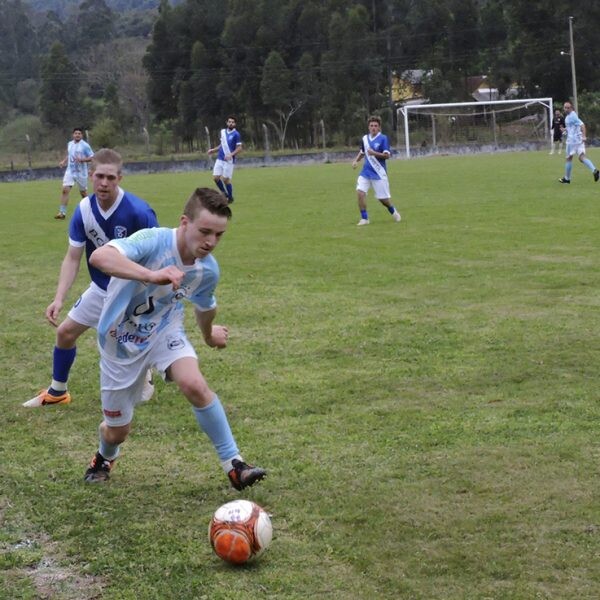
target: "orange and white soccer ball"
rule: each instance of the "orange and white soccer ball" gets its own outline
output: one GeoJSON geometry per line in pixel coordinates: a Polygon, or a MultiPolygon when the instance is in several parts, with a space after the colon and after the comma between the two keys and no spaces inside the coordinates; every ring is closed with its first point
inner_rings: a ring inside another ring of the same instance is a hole
{"type": "Polygon", "coordinates": [[[214,551],[221,559],[232,564],[240,565],[259,555],[270,545],[272,538],[272,525],[268,514],[260,506],[253,502],[241,499],[232,501],[223,505],[217,509],[211,520],[208,533],[210,542],[214,551]]]}

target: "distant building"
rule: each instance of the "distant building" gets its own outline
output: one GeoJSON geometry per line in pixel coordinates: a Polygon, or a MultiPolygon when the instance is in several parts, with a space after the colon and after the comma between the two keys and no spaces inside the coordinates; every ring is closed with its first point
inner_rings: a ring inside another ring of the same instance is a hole
{"type": "Polygon", "coordinates": [[[427,103],[428,101],[423,94],[423,81],[433,73],[431,71],[420,69],[406,70],[401,73],[392,72],[392,89],[391,98],[393,102],[405,105],[408,104],[414,104],[427,103]]]}
{"type": "Polygon", "coordinates": [[[513,84],[507,89],[505,93],[501,95],[496,87],[491,86],[487,76],[483,75],[475,76],[467,77],[467,84],[468,92],[473,99],[479,102],[483,102],[510,99],[518,97],[519,92],[517,85],[513,84]]]}

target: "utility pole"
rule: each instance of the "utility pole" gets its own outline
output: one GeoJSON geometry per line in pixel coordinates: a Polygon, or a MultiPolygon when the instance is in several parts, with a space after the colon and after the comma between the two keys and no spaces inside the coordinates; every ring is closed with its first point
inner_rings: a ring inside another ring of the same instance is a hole
{"type": "Polygon", "coordinates": [[[574,108],[576,113],[578,113],[578,109],[577,88],[576,79],[575,58],[573,36],[573,18],[571,15],[569,18],[569,27],[570,49],[570,55],[572,78],[572,84],[573,102],[574,108]]]}

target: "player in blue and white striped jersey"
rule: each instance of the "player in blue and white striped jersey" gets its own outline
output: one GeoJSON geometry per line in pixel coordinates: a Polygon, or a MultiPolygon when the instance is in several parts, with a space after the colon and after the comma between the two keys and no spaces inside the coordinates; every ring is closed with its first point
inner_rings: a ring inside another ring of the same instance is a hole
{"type": "Polygon", "coordinates": [[[101,357],[101,398],[104,419],[100,426],[100,446],[84,476],[87,482],[106,481],[121,446],[129,434],[135,406],[140,399],[147,370],[154,367],[166,380],[174,381],[192,406],[198,424],[211,440],[225,472],[234,488],[240,490],[263,478],[266,473],[263,469],[246,464],[240,454],[221,403],[215,392],[211,390],[199,369],[197,355],[184,330],[183,300],[191,302],[195,308],[196,320],[207,345],[216,348],[226,348],[229,333],[227,327],[213,324],[216,313],[215,289],[219,279],[219,267],[212,253],[227,228],[231,213],[226,197],[214,190],[198,187],[188,200],[176,229],[160,228],[140,231],[126,239],[113,240],[96,250],[90,258],[91,264],[112,277],[98,326],[98,341],[101,357]]]}
{"type": "Polygon", "coordinates": [[[388,138],[381,131],[381,118],[377,116],[371,116],[368,120],[368,127],[369,133],[363,136],[360,149],[352,164],[355,169],[360,161],[364,156],[365,162],[357,180],[357,189],[358,204],[361,217],[357,225],[362,226],[370,224],[366,202],[366,197],[369,187],[373,188],[375,196],[386,208],[396,223],[401,220],[400,214],[391,202],[391,196],[386,164],[386,160],[390,158],[391,154],[388,138]]]}
{"type": "Polygon", "coordinates": [[[213,177],[216,184],[223,194],[227,196],[229,203],[234,202],[232,180],[236,156],[242,151],[242,142],[240,133],[236,128],[236,118],[233,116],[229,116],[226,121],[226,127],[220,131],[220,145],[214,148],[209,148],[207,152],[210,155],[218,151],[218,153],[213,170],[213,177]]]}
{"type": "MultiPolygon", "coordinates": [[[[27,408],[56,404],[67,404],[72,400],[67,388],[69,373],[75,359],[77,339],[90,327],[96,328],[105,297],[109,279],[107,275],[90,265],[89,258],[94,250],[112,239],[125,237],[141,229],[159,226],[154,210],[143,200],[119,187],[122,177],[122,159],[118,153],[109,149],[102,149],[95,155],[92,168],[93,194],[81,200],[74,213],[69,226],[69,247],[63,261],[54,299],[46,309],[46,317],[50,324],[58,328],[53,356],[53,372],[50,386],[42,390],[32,399],[24,403],[27,408]],[[64,321],[59,326],[58,318],[68,292],[76,279],[84,251],[91,281],[90,285],[73,306],[64,321]]],[[[150,399],[153,389],[147,382],[144,399],[150,399]]]]}

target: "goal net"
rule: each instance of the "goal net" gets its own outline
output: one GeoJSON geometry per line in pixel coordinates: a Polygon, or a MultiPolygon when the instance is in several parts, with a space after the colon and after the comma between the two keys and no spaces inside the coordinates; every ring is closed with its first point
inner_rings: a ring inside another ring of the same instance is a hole
{"type": "Polygon", "coordinates": [[[436,104],[406,105],[398,109],[398,119],[397,144],[400,151],[404,150],[407,157],[435,153],[473,153],[520,149],[539,149],[551,144],[550,126],[553,110],[552,98],[534,98],[530,99],[436,104]]]}

